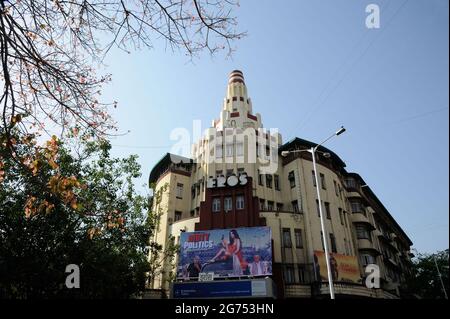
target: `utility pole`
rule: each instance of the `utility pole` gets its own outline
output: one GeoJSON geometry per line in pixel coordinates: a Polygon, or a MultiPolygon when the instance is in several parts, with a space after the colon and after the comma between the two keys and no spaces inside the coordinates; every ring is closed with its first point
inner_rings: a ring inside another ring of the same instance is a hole
{"type": "Polygon", "coordinates": [[[444,293],[445,299],[448,299],[447,293],[443,282],[441,273],[438,266],[436,258],[436,255],[433,255],[434,262],[437,270],[441,285],[444,293]]]}

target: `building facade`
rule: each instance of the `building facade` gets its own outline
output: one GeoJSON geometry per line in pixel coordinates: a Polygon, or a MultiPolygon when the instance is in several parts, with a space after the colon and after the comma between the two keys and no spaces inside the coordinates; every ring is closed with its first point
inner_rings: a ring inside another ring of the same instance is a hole
{"type": "MultiPolygon", "coordinates": [[[[159,212],[160,218],[153,240],[165,247],[172,241],[178,242],[182,232],[243,227],[267,226],[271,228],[273,265],[271,278],[275,281],[277,297],[325,297],[329,293],[327,280],[318,276],[315,270],[317,252],[323,251],[323,238],[320,224],[319,203],[323,208],[329,251],[338,258],[353,258],[361,279],[354,281],[335,281],[335,292],[337,296],[384,298],[399,298],[402,294],[402,285],[409,270],[411,241],[359,174],[347,172],[345,164],[335,153],[324,147],[319,147],[316,156],[319,179],[315,180],[311,154],[307,152],[290,153],[287,157],[280,156],[283,151],[309,149],[317,144],[297,137],[283,144],[281,133],[274,129],[264,129],[260,114],[254,113],[242,72],[237,70],[230,73],[225,97],[219,119],[215,120],[199,141],[193,145],[190,159],[167,153],[152,169],[149,180],[159,198],[153,201],[153,210],[159,212]],[[366,268],[369,264],[378,266],[380,273],[380,286],[376,289],[366,288],[366,268]],[[231,186],[226,183],[228,176],[243,176],[248,178],[248,184],[231,186]],[[322,202],[317,201],[316,183],[319,183],[322,202]]],[[[164,272],[150,283],[150,288],[169,290],[177,260],[162,260],[164,272]]]]}

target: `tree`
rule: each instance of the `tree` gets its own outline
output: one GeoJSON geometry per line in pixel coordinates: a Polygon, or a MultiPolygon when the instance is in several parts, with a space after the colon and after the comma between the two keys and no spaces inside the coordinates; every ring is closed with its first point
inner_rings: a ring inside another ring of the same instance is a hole
{"type": "Polygon", "coordinates": [[[449,249],[443,251],[439,251],[433,254],[418,254],[416,258],[413,260],[412,267],[412,272],[410,278],[408,278],[407,283],[408,289],[411,293],[416,294],[422,298],[431,299],[441,299],[445,298],[444,288],[442,286],[443,282],[447,295],[450,287],[449,282],[449,249]],[[439,271],[442,277],[442,283],[439,274],[439,271]]]}
{"type": "MultiPolygon", "coordinates": [[[[148,259],[149,249],[159,254],[158,247],[150,247],[149,241],[155,226],[155,216],[151,212],[147,214],[149,200],[147,196],[136,194],[132,180],[140,175],[140,167],[134,155],[124,159],[111,158],[109,141],[101,140],[69,144],[70,140],[63,142],[54,137],[43,147],[35,146],[33,136],[14,135],[14,139],[18,140],[17,155],[13,156],[3,147],[0,152],[2,177],[0,184],[0,296],[4,298],[62,298],[66,297],[89,298],[111,297],[128,298],[144,290],[149,271],[157,271],[156,267],[149,264],[148,259]],[[80,267],[80,289],[69,289],[65,286],[66,268],[71,263],[80,267]],[[15,160],[26,157],[31,153],[39,153],[32,170],[15,160]]],[[[7,139],[3,133],[0,141],[7,139]]]]}
{"type": "Polygon", "coordinates": [[[237,21],[231,15],[231,8],[239,4],[234,0],[69,0],[24,0],[12,1],[0,1],[0,56],[1,70],[0,83],[3,87],[0,97],[0,104],[2,108],[2,124],[7,134],[12,127],[17,126],[24,132],[32,130],[48,130],[47,125],[51,123],[63,128],[78,126],[92,129],[95,134],[105,135],[114,128],[114,124],[108,113],[108,103],[99,101],[102,85],[110,79],[110,75],[96,76],[93,63],[100,63],[113,46],[129,52],[129,48],[152,47],[157,39],[162,39],[173,50],[178,49],[190,56],[195,56],[205,49],[213,54],[222,49],[232,52],[231,42],[244,34],[234,30],[237,21]]]}

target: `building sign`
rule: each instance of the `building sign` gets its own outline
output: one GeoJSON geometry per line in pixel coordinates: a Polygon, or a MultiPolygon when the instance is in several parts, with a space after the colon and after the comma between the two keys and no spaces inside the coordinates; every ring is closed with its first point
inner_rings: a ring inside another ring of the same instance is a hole
{"type": "Polygon", "coordinates": [[[209,177],[207,181],[207,188],[217,188],[229,186],[232,187],[239,185],[246,185],[248,181],[247,178],[247,173],[243,173],[238,176],[235,175],[231,175],[227,177],[221,176],[216,177],[218,178],[209,177]]]}
{"type": "Polygon", "coordinates": [[[255,298],[268,297],[275,297],[275,290],[273,282],[270,278],[246,280],[226,280],[211,282],[176,282],[172,283],[171,294],[171,298],[247,298],[251,297],[255,298]]]}
{"type": "Polygon", "coordinates": [[[177,279],[199,278],[200,273],[214,273],[214,278],[250,276],[264,276],[272,274],[272,262],[271,231],[270,227],[247,227],[249,228],[220,229],[181,233],[180,242],[179,262],[177,269],[177,279]]]}
{"type": "MultiPolygon", "coordinates": [[[[342,282],[361,283],[361,279],[358,262],[356,256],[351,256],[343,255],[335,253],[330,253],[330,261],[332,277],[333,281],[342,282]]],[[[321,281],[328,281],[327,269],[325,255],[323,251],[314,251],[314,264],[316,280],[320,275],[321,281]]]]}

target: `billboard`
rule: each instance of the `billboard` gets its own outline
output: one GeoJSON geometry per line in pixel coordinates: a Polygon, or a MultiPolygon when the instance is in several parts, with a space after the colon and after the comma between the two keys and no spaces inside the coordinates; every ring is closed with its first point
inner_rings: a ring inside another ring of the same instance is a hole
{"type": "MultiPolygon", "coordinates": [[[[355,256],[351,256],[343,255],[335,253],[330,253],[330,261],[332,277],[333,281],[342,282],[360,283],[361,279],[359,267],[357,259],[355,256]]],[[[316,278],[318,278],[320,273],[321,281],[327,281],[328,279],[326,262],[325,255],[323,251],[314,251],[314,263],[316,278]]]]}
{"type": "Polygon", "coordinates": [[[272,260],[271,231],[270,227],[250,227],[246,228],[220,229],[191,232],[185,232],[180,235],[180,248],[177,271],[177,279],[183,279],[198,278],[200,273],[214,273],[214,278],[221,277],[264,276],[272,274],[272,260]]]}

